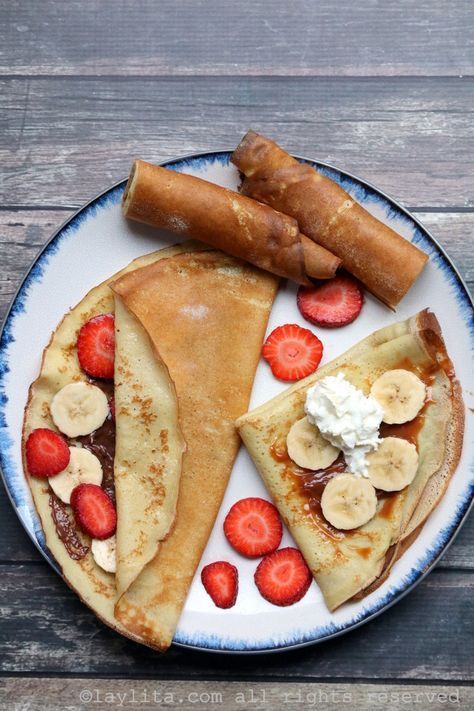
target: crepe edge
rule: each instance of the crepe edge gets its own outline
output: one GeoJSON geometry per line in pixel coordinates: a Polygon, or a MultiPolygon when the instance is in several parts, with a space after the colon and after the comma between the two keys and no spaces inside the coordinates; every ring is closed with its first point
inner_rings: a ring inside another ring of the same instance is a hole
{"type": "MultiPolygon", "coordinates": [[[[180,252],[213,250],[209,247],[194,240],[187,240],[140,256],[134,259],[127,265],[111,276],[89,289],[83,297],[65,313],[51,333],[49,340],[42,350],[41,359],[37,376],[30,384],[26,403],[23,412],[21,435],[21,447],[23,472],[30,492],[32,501],[47,543],[43,518],[36,505],[34,497],[30,486],[25,457],[25,433],[29,410],[33,396],[34,387],[42,376],[46,355],[53,342],[57,332],[64,322],[86,299],[93,291],[98,290],[102,287],[110,287],[111,283],[130,271],[146,266],[153,261],[152,256],[158,259],[161,252],[173,250],[180,252]]],[[[98,612],[94,606],[93,602],[86,599],[80,589],[70,581],[62,566],[48,547],[48,551],[53,559],[64,582],[77,596],[80,601],[102,622],[114,631],[131,640],[161,652],[166,651],[167,646],[161,646],[143,638],[125,628],[115,616],[108,618],[98,612]]],[[[173,531],[171,527],[167,535],[173,531]]]]}
{"type": "MultiPolygon", "coordinates": [[[[187,444],[182,429],[179,416],[179,406],[178,397],[175,384],[171,376],[166,363],[159,352],[142,323],[132,314],[139,324],[147,338],[151,349],[158,362],[160,362],[166,372],[168,382],[176,403],[178,436],[180,450],[179,459],[179,479],[181,479],[182,463],[183,457],[187,449],[187,444]]],[[[167,539],[171,533],[175,524],[179,493],[179,488],[180,484],[178,484],[178,493],[175,504],[173,514],[166,532],[157,540],[155,548],[149,556],[145,558],[143,563],[134,577],[129,580],[127,585],[119,591],[117,587],[118,597],[115,603],[115,608],[130,587],[137,579],[148,563],[156,557],[161,543],[167,539]]],[[[114,286],[120,278],[111,282],[108,287],[113,291],[114,300],[119,298],[124,308],[130,311],[119,293],[115,291],[114,286]]],[[[157,261],[162,261],[158,258],[157,261]]],[[[144,267],[137,267],[139,269],[144,267]]]]}

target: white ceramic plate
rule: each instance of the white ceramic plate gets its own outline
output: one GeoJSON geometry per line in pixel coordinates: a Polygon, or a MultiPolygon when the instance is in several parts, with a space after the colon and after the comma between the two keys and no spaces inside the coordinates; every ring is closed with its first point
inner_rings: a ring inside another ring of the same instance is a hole
{"type": "MultiPolygon", "coordinates": [[[[372,618],[411,590],[449,545],[468,511],[474,494],[474,418],[468,408],[463,458],[443,500],[406,554],[396,563],[387,582],[362,601],[345,604],[334,613],[329,613],[314,582],[302,601],[286,609],[273,606],[260,597],[252,578],[258,561],[245,560],[231,549],[222,532],[224,515],[235,501],[246,496],[267,496],[265,488],[244,448],[239,453],[217,522],[194,580],[175,637],[176,643],[200,649],[238,652],[273,651],[320,641],[346,631],[372,618]],[[238,566],[240,579],[237,604],[230,610],[216,609],[199,581],[202,565],[224,558],[238,566]]],[[[21,427],[28,386],[38,373],[42,351],[62,316],[91,288],[140,255],[179,241],[175,236],[123,220],[119,204],[125,183],[120,183],[86,205],[55,234],[33,264],[16,295],[4,325],[0,343],[0,460],[6,487],[21,522],[46,559],[58,570],[47,548],[22,470],[21,459],[21,427]]],[[[331,330],[314,329],[324,343],[324,363],[330,360],[378,328],[406,318],[428,306],[437,314],[462,387],[467,408],[474,407],[473,365],[474,327],[473,307],[464,284],[444,252],[422,226],[402,208],[370,185],[322,163],[313,164],[345,187],[365,208],[431,255],[427,268],[394,314],[368,294],[360,317],[346,328],[331,330]]],[[[234,189],[239,185],[238,171],[229,161],[229,151],[190,156],[167,163],[167,167],[195,175],[234,189]]],[[[296,286],[287,283],[278,294],[267,330],[288,322],[308,327],[296,306],[296,286]]],[[[285,385],[275,379],[263,360],[257,371],[251,402],[253,408],[285,389],[285,385]]],[[[281,545],[294,545],[287,531],[281,545]]]]}

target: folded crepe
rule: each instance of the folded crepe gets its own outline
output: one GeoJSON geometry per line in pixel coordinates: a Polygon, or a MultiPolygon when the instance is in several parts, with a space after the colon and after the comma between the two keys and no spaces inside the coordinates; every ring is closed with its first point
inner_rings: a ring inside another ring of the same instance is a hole
{"type": "Polygon", "coordinates": [[[123,197],[123,212],[126,217],[202,241],[229,254],[247,261],[278,276],[287,277],[301,284],[310,284],[308,277],[323,279],[333,277],[342,260],[300,233],[296,220],[235,192],[201,179],[153,165],[141,160],[135,160],[123,197]]]}
{"type": "Polygon", "coordinates": [[[269,139],[250,130],[232,155],[231,160],[243,173],[245,177],[241,187],[241,193],[260,201],[296,219],[302,233],[342,259],[342,266],[354,275],[376,296],[383,302],[394,309],[418,277],[428,258],[424,253],[373,216],[359,204],[338,184],[309,165],[298,161],[269,139]]]}
{"type": "Polygon", "coordinates": [[[233,423],[247,408],[267,322],[277,287],[277,278],[218,251],[203,251],[198,253],[184,253],[127,274],[112,284],[113,291],[143,327],[168,369],[178,397],[179,419],[187,447],[183,460],[176,517],[172,529],[159,545],[157,554],[118,600],[115,610],[116,617],[129,632],[151,646],[164,650],[170,644],[192,580],[216,518],[239,445],[239,438],[233,423]]]}
{"type": "Polygon", "coordinates": [[[280,512],[307,562],[330,610],[334,609],[358,594],[370,592],[386,578],[392,565],[415,537],[421,525],[439,501],[458,463],[462,446],[464,414],[461,392],[443,342],[438,322],[432,313],[423,311],[408,320],[388,326],[374,333],[310,376],[237,421],[239,432],[280,512]],[[404,489],[386,496],[378,502],[376,516],[360,528],[348,531],[336,530],[327,523],[318,504],[318,493],[310,487],[312,473],[298,468],[287,456],[285,445],[288,432],[294,422],[304,416],[304,404],[308,388],[325,376],[343,373],[348,381],[368,395],[373,382],[383,373],[396,368],[411,370],[430,387],[430,396],[422,410],[413,421],[404,425],[389,425],[383,435],[406,437],[417,444],[419,459],[417,474],[411,484],[404,489]]]}
{"type": "MultiPolygon", "coordinates": [[[[155,555],[160,541],[168,532],[175,513],[184,444],[177,416],[177,397],[167,369],[143,328],[119,303],[116,318],[117,377],[115,382],[117,443],[110,414],[102,427],[90,437],[79,438],[82,444],[99,457],[104,471],[103,488],[113,497],[116,492],[119,515],[117,534],[119,553],[117,581],[123,590],[148,560],[155,555]],[[141,417],[134,419],[126,409],[140,406],[141,417]],[[118,460],[117,474],[114,487],[114,443],[118,460]],[[124,480],[125,469],[130,476],[124,480]]],[[[115,618],[114,611],[117,595],[115,576],[98,567],[91,552],[91,540],[75,525],[70,507],[60,501],[48,485],[48,480],[29,476],[24,459],[24,469],[41,522],[47,545],[58,565],[66,582],[103,621],[120,632],[140,641],[115,618]]],[[[80,367],[76,347],[78,333],[83,324],[96,315],[114,312],[114,296],[109,286],[110,282],[129,271],[190,248],[199,249],[197,245],[188,244],[153,253],[136,259],[126,268],[90,291],[61,321],[44,352],[39,376],[30,387],[23,425],[23,456],[25,441],[32,430],[41,427],[57,430],[50,415],[50,401],[60,389],[71,382],[91,380],[80,367]]],[[[93,381],[110,397],[113,393],[113,385],[104,381],[93,381]]]]}

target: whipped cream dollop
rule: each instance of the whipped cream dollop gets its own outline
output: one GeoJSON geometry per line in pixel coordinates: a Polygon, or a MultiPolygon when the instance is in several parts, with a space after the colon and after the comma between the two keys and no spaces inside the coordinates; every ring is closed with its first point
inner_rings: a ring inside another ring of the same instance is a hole
{"type": "Polygon", "coordinates": [[[368,472],[366,454],[377,448],[380,440],[378,431],[384,415],[382,407],[373,397],[364,395],[362,391],[351,384],[341,372],[334,376],[326,376],[308,390],[305,403],[305,411],[309,421],[316,426],[324,437],[332,444],[342,450],[349,471],[356,475],[367,476],[368,472]]]}

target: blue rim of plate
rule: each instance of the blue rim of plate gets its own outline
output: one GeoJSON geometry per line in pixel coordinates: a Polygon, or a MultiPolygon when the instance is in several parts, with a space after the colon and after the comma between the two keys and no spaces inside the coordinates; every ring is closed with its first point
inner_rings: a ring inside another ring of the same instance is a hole
{"type": "MultiPolygon", "coordinates": [[[[417,564],[395,589],[391,589],[383,599],[378,602],[375,608],[367,612],[362,612],[359,619],[328,628],[328,632],[316,638],[310,636],[316,632],[304,634],[302,639],[278,646],[266,646],[246,648],[239,642],[224,640],[230,647],[215,646],[217,640],[203,637],[173,640],[173,644],[181,647],[210,653],[229,654],[264,654],[281,652],[317,644],[342,635],[371,621],[411,592],[435,566],[456,538],[474,504],[474,485],[470,490],[451,521],[440,533],[437,545],[428,551],[422,561],[417,564]]],[[[375,199],[382,198],[389,205],[394,215],[402,215],[417,228],[421,237],[434,249],[441,261],[444,270],[450,271],[456,283],[458,301],[462,300],[471,317],[470,334],[474,345],[474,301],[462,277],[444,249],[417,218],[395,200],[369,182],[325,162],[294,154],[297,159],[314,166],[345,187],[345,183],[357,192],[361,190],[365,197],[371,194],[375,199]]],[[[0,329],[0,425],[4,420],[4,376],[9,370],[2,362],[3,354],[11,339],[11,323],[16,311],[22,309],[22,303],[27,294],[27,288],[36,271],[42,272],[40,263],[53,246],[57,245],[64,232],[71,226],[81,221],[103,203],[113,192],[125,188],[126,179],[116,183],[94,197],[61,224],[32,261],[10,303],[0,329]]],[[[208,161],[228,163],[232,150],[221,149],[188,154],[157,164],[171,169],[208,161]]],[[[3,451],[0,451],[0,474],[9,499],[27,535],[44,558],[57,573],[61,573],[55,562],[23,520],[8,484],[4,469],[6,469],[3,451]]]]}

